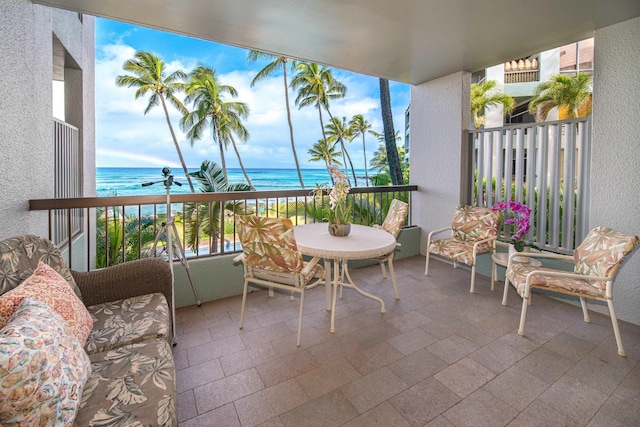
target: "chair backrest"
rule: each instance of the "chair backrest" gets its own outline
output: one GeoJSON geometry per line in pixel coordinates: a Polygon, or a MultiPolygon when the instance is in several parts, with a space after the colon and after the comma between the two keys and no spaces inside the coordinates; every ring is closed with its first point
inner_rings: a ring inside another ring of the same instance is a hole
{"type": "Polygon", "coordinates": [[[50,266],[62,276],[70,285],[79,298],[82,298],[80,291],[58,248],[50,240],[34,235],[20,235],[0,241],[0,295],[16,287],[32,274],[41,260],[50,266]]]}
{"type": "Polygon", "coordinates": [[[574,272],[579,274],[590,275],[613,278],[617,272],[618,269],[626,257],[640,242],[639,237],[625,234],[604,226],[599,226],[590,231],[583,241],[574,251],[574,272]]]}
{"type": "Polygon", "coordinates": [[[285,218],[270,218],[250,216],[237,216],[237,223],[238,233],[247,265],[251,267],[267,270],[295,274],[299,273],[303,268],[303,258],[296,245],[292,220],[285,218]]]}
{"type": "Polygon", "coordinates": [[[459,205],[456,209],[451,225],[453,237],[459,240],[472,242],[498,236],[498,232],[502,219],[502,212],[492,210],[491,208],[475,207],[464,205],[459,205]]]}
{"type": "Polygon", "coordinates": [[[394,238],[398,236],[400,230],[405,223],[409,208],[409,204],[401,201],[397,199],[393,199],[391,203],[388,211],[384,221],[380,227],[394,236],[394,238]]]}

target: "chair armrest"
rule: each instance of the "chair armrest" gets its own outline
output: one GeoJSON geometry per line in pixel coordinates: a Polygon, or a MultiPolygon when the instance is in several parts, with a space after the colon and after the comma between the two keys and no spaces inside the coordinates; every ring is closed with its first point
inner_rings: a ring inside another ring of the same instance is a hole
{"type": "Polygon", "coordinates": [[[439,228],[431,231],[427,236],[427,249],[429,246],[430,241],[431,243],[431,237],[436,234],[441,233],[448,230],[451,230],[451,227],[442,227],[444,228],[439,228]]]}
{"type": "Polygon", "coordinates": [[[234,256],[233,262],[236,263],[240,262],[244,262],[245,256],[244,258],[244,253],[242,253],[235,257],[234,256]]]}
{"type": "Polygon", "coordinates": [[[87,306],[158,292],[164,294],[169,305],[170,312],[172,312],[173,291],[171,270],[167,261],[160,258],[145,258],[97,270],[86,272],[70,271],[81,291],[83,302],[87,306]]]}
{"type": "Polygon", "coordinates": [[[535,270],[527,273],[524,296],[528,296],[530,292],[532,278],[537,274],[543,274],[547,276],[560,277],[596,282],[597,281],[606,282],[606,287],[605,294],[607,298],[611,298],[611,286],[613,281],[613,277],[604,277],[588,275],[579,274],[567,271],[551,270],[535,270]]]}
{"type": "Polygon", "coordinates": [[[318,257],[314,257],[309,261],[301,271],[302,276],[307,276],[313,270],[320,260],[320,258],[318,257]]]}
{"type": "MultiPolygon", "coordinates": [[[[473,250],[473,256],[475,257],[476,255],[478,246],[484,243],[490,242],[493,241],[497,241],[497,236],[493,237],[492,237],[485,239],[479,240],[475,242],[474,241],[473,250]]],[[[494,246],[494,250],[495,252],[495,248],[494,246]]]]}

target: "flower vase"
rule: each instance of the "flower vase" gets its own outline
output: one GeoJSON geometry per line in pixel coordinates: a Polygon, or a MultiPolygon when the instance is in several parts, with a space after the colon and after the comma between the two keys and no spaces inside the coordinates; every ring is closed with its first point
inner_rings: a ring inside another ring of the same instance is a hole
{"type": "MultiPolygon", "coordinates": [[[[513,260],[514,262],[523,263],[529,263],[529,257],[514,256],[513,260]]],[[[520,253],[518,252],[513,244],[509,244],[508,252],[510,256],[515,253],[520,253]]],[[[522,252],[529,252],[529,247],[525,246],[522,252]]]]}
{"type": "Polygon", "coordinates": [[[335,223],[330,223],[332,222],[328,223],[328,230],[331,236],[342,237],[346,236],[350,233],[351,225],[350,223],[343,224],[335,223]]]}

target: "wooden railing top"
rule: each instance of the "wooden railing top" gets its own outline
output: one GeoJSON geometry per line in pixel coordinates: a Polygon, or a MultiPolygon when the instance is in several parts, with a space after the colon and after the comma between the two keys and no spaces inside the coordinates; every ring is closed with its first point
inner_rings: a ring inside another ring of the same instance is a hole
{"type": "MultiPolygon", "coordinates": [[[[126,196],[49,199],[37,199],[29,200],[29,211],[41,210],[83,208],[93,208],[111,206],[144,205],[162,204],[166,202],[166,195],[149,195],[145,196],[126,196]]],[[[200,193],[192,194],[170,194],[170,203],[209,202],[235,200],[245,200],[311,196],[312,189],[295,189],[293,190],[277,190],[242,192],[200,193]]],[[[417,191],[417,185],[401,185],[397,186],[387,186],[355,187],[350,190],[350,194],[381,193],[388,193],[410,191],[417,191]]]]}

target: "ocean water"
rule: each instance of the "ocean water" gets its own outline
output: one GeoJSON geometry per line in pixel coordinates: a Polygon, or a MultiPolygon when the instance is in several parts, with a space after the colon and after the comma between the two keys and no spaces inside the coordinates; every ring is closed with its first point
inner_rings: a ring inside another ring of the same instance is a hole
{"type": "MultiPolygon", "coordinates": [[[[158,195],[165,194],[166,190],[163,184],[164,178],[161,168],[107,168],[101,167],[96,169],[96,191],[98,196],[125,196],[158,195]],[[157,182],[153,185],[142,187],[142,183],[157,182]]],[[[300,189],[299,179],[296,169],[247,169],[247,173],[256,190],[273,190],[300,189]]],[[[303,169],[301,172],[306,188],[313,189],[315,185],[331,182],[326,169],[303,169]]],[[[174,177],[174,181],[183,185],[172,185],[171,190],[172,194],[189,194],[190,190],[182,168],[173,168],[171,173],[174,177]]],[[[228,173],[230,184],[241,183],[247,183],[240,168],[229,168],[228,173]]],[[[355,170],[359,186],[365,185],[365,169],[355,170]]],[[[198,192],[198,183],[193,181],[194,186],[198,192]]],[[[198,170],[190,169],[190,172],[198,170]]]]}

